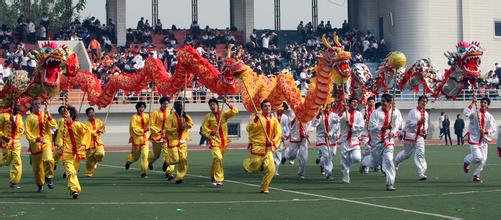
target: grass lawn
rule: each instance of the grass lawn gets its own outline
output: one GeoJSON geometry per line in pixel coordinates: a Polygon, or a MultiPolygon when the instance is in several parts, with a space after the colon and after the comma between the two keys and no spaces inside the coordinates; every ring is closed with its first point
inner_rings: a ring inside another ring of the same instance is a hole
{"type": "MultiPolygon", "coordinates": [[[[417,181],[415,166],[412,157],[401,165],[396,180],[396,192],[385,192],[385,179],[382,174],[373,172],[363,175],[358,172],[359,164],[353,165],[351,175],[351,184],[341,184],[340,179],[339,150],[335,160],[335,171],[334,181],[324,181],[315,162],[317,149],[311,149],[309,153],[309,161],[304,180],[299,180],[296,175],[297,164],[280,166],[280,176],[275,176],[271,184],[270,194],[259,194],[259,185],[263,174],[244,174],[242,170],[242,160],[248,156],[247,150],[228,150],[224,163],[226,179],[223,187],[216,188],[211,185],[209,175],[210,151],[189,151],[189,171],[184,183],[179,185],[164,180],[164,174],[160,171],[161,162],[157,161],[153,170],[147,179],[139,178],[138,163],[133,164],[131,170],[124,171],[126,153],[108,153],[104,161],[99,166],[94,177],[86,178],[81,169],[79,178],[82,188],[82,192],[78,200],[71,200],[66,187],[66,182],[62,177],[62,166],[56,170],[55,189],[51,190],[45,187],[44,193],[37,193],[27,155],[23,157],[23,178],[20,185],[22,189],[14,190],[8,188],[8,167],[1,167],[0,171],[0,219],[66,219],[70,218],[77,219],[307,219],[439,219],[451,217],[470,219],[499,219],[499,199],[501,195],[501,177],[499,169],[501,162],[496,156],[495,147],[490,145],[488,164],[482,175],[484,183],[476,184],[471,181],[471,176],[462,172],[463,158],[469,151],[469,147],[428,146],[426,150],[428,165],[428,181],[417,181]]],[[[402,148],[397,148],[395,154],[402,148]]]]}

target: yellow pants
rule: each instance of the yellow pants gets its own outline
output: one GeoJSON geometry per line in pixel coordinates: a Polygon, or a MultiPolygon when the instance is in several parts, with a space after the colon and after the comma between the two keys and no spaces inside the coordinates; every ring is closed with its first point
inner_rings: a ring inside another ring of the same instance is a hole
{"type": "Polygon", "coordinates": [[[224,155],[226,150],[218,147],[213,147],[212,149],[211,147],[212,160],[210,169],[211,175],[214,181],[219,182],[217,183],[223,182],[224,178],[224,174],[223,163],[224,155]]]}
{"type": "Polygon", "coordinates": [[[104,146],[100,145],[102,146],[97,146],[96,149],[88,150],[86,153],[86,171],[85,175],[90,177],[94,175],[96,164],[102,162],[103,159],[105,155],[104,146]]]}
{"type": "Polygon", "coordinates": [[[249,173],[256,173],[264,170],[264,174],[263,179],[261,185],[261,190],[264,191],[268,191],[269,189],[269,185],[271,182],[274,176],[275,172],[275,166],[272,152],[266,152],[268,153],[264,156],[250,155],[250,157],[244,160],[243,163],[244,170],[249,173]]]}
{"type": "Polygon", "coordinates": [[[149,142],[144,145],[139,147],[133,146],[131,152],[128,156],[127,161],[128,164],[131,164],[135,162],[140,159],[140,169],[141,175],[147,175],[148,167],[148,160],[149,142]]]}
{"type": "Polygon", "coordinates": [[[80,195],[81,189],[80,184],[77,175],[77,171],[76,167],[79,167],[80,162],[77,158],[76,156],[70,157],[72,156],[64,156],[62,160],[64,168],[66,174],[67,184],[70,195],[74,192],[76,192],[80,195]]]}
{"type": "Polygon", "coordinates": [[[166,171],[167,174],[172,174],[174,170],[173,167],[170,169],[172,165],[177,165],[177,172],[175,180],[183,180],[186,174],[188,169],[187,150],[187,144],[185,143],[177,147],[169,148],[167,148],[167,152],[166,161],[170,166],[166,171]]]}
{"type": "Polygon", "coordinates": [[[3,151],[3,155],[2,162],[1,166],[6,166],[10,165],[11,166],[9,174],[9,182],[16,185],[20,182],[22,174],[22,170],[21,149],[21,143],[17,142],[19,143],[14,143],[14,148],[10,149],[8,148],[4,148],[3,151]]]}
{"type": "Polygon", "coordinates": [[[48,147],[44,147],[42,153],[42,160],[44,164],[45,174],[46,177],[52,179],[54,178],[54,167],[55,163],[51,146],[51,144],[50,144],[46,146],[48,147]]]}
{"type": "Polygon", "coordinates": [[[54,178],[54,164],[55,164],[54,160],[50,160],[44,161],[43,158],[43,153],[41,153],[37,154],[31,155],[32,167],[36,184],[39,186],[43,186],[45,183],[45,178],[50,178],[50,179],[54,178]]]}
{"type": "Polygon", "coordinates": [[[149,155],[148,162],[149,164],[153,164],[160,156],[161,154],[163,149],[166,148],[166,143],[163,142],[161,143],[152,142],[152,154],[149,155]]]}

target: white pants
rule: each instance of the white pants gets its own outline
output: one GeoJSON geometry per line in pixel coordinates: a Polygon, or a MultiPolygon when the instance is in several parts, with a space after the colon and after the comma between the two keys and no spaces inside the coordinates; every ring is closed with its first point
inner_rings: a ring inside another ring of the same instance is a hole
{"type": "Polygon", "coordinates": [[[394,149],[393,146],[384,147],[384,143],[379,143],[372,147],[371,154],[363,158],[362,163],[364,166],[371,167],[377,167],[382,165],[382,170],[386,175],[386,186],[394,185],[396,175],[395,168],[393,160],[393,153],[394,149]]]}
{"type": "Polygon", "coordinates": [[[354,147],[350,148],[349,143],[345,142],[342,142],[340,146],[341,148],[341,153],[342,181],[348,183],[350,182],[350,173],[349,175],[351,165],[357,163],[361,162],[361,151],[360,147],[354,147]]]}
{"type": "Polygon", "coordinates": [[[282,157],[282,153],[284,150],[284,142],[282,141],[279,146],[277,150],[273,153],[273,155],[275,166],[275,173],[278,173],[279,166],[281,163],[282,157]]]}
{"type": "Polygon", "coordinates": [[[307,139],[303,139],[303,141],[299,143],[290,143],[290,145],[285,152],[285,158],[288,160],[293,160],[297,157],[299,162],[299,166],[298,175],[303,176],[306,166],[308,155],[308,148],[307,139]]]}
{"type": "Polygon", "coordinates": [[[425,173],[427,169],[427,163],[425,157],[425,145],[424,140],[419,140],[416,142],[411,142],[405,141],[404,144],[404,149],[398,153],[395,159],[395,166],[398,167],[400,163],[409,158],[410,156],[414,151],[415,149],[414,161],[417,168],[417,174],[418,178],[422,178],[426,176],[425,173]]]}
{"type": "Polygon", "coordinates": [[[326,176],[332,176],[333,167],[333,163],[332,161],[337,152],[337,148],[336,146],[332,146],[328,147],[327,145],[321,145],[319,148],[319,157],[320,161],[319,165],[324,168],[324,169],[326,176]]]}
{"type": "Polygon", "coordinates": [[[464,162],[468,164],[478,164],[478,165],[473,175],[476,176],[480,177],[480,175],[486,163],[487,159],[488,151],[488,147],[487,143],[483,143],[479,145],[470,145],[470,147],[471,153],[467,155],[464,159],[464,162]]]}

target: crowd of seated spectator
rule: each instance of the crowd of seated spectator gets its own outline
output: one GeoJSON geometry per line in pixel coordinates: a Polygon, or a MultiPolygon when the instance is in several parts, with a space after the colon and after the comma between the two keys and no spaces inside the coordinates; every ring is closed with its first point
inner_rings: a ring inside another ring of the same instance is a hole
{"type": "MultiPolygon", "coordinates": [[[[83,20],[75,19],[68,27],[62,28],[56,33],[52,39],[59,40],[79,40],[83,41],[88,51],[92,64],[92,73],[105,84],[111,77],[120,73],[133,73],[143,68],[145,60],[150,57],[161,59],[168,72],[175,74],[176,56],[176,46],[191,45],[206,59],[217,68],[222,68],[224,54],[215,50],[220,45],[236,44],[234,53],[241,46],[245,48],[241,59],[257,73],[269,76],[276,75],[282,71],[293,75],[297,85],[302,93],[306,93],[310,79],[315,74],[313,68],[325,47],[321,42],[321,36],[326,34],[328,41],[333,45],[332,32],[336,31],[345,50],[352,53],[352,63],[375,62],[381,62],[388,52],[384,39],[378,40],[371,31],[365,33],[353,28],[345,21],[341,28],[333,28],[329,20],[325,24],[322,20],[315,31],[310,21],[304,26],[302,20],[297,29],[300,40],[280,46],[279,34],[273,31],[265,31],[259,34],[255,29],[250,35],[250,41],[244,45],[234,34],[234,28],[216,29],[206,26],[202,30],[196,21],[185,32],[184,39],[179,43],[175,34],[179,29],[174,25],[169,29],[164,29],[159,18],[153,28],[150,24],[149,20],[142,18],[138,21],[136,29],[128,29],[126,36],[127,43],[125,47],[113,48],[115,27],[112,20],[108,20],[105,25],[93,16],[83,20]],[[160,45],[153,45],[152,34],[160,35],[162,40],[160,45]]],[[[28,71],[31,76],[36,66],[34,59],[24,47],[24,39],[33,42],[31,33],[32,27],[28,28],[33,22],[25,19],[21,15],[14,30],[3,24],[0,29],[0,40],[3,50],[2,57],[4,61],[0,69],[4,79],[16,69],[22,69],[28,71]]],[[[486,88],[499,88],[499,79],[501,75],[501,68],[497,63],[495,70],[490,71],[487,78],[479,83],[486,88]]],[[[205,95],[211,92],[195,78],[189,86],[192,90],[193,100],[204,101],[205,95]]],[[[38,40],[49,39],[47,32],[51,20],[46,15],[40,22],[39,29],[45,29],[36,35],[38,40]]],[[[134,93],[125,94],[121,93],[121,97],[133,97],[139,95],[134,93]]]]}

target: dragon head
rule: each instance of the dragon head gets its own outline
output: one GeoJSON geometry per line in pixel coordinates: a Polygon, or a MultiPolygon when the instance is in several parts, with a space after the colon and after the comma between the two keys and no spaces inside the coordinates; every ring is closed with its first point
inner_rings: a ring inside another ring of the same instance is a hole
{"type": "Polygon", "coordinates": [[[229,45],[228,47],[227,56],[224,61],[222,68],[222,71],[223,81],[234,84],[235,80],[235,78],[240,78],[243,73],[250,68],[244,64],[241,59],[242,54],[243,50],[240,48],[236,57],[232,57],[232,51],[233,45],[229,45]]]}
{"type": "Polygon", "coordinates": [[[334,31],[333,38],[334,46],[329,43],[324,34],[322,37],[322,44],[328,48],[324,51],[321,58],[320,57],[320,62],[322,62],[329,67],[332,68],[332,75],[334,83],[341,84],[347,80],[350,76],[350,64],[349,62],[351,58],[351,53],[344,50],[343,46],[339,41],[338,35],[334,31]]]}
{"type": "Polygon", "coordinates": [[[79,62],[76,54],[64,45],[58,46],[56,42],[51,42],[50,41],[43,43],[40,51],[33,51],[32,54],[37,62],[37,65],[38,79],[34,79],[41,85],[36,85],[32,88],[35,90],[31,92],[34,97],[41,93],[44,93],[50,96],[59,94],[60,88],[60,74],[63,74],[68,77],[75,76],[79,68],[79,62]]]}
{"type": "Polygon", "coordinates": [[[480,46],[479,42],[474,41],[470,43],[468,42],[459,42],[456,46],[456,52],[448,52],[444,54],[449,60],[448,64],[463,71],[465,77],[470,78],[479,78],[481,73],[479,67],[481,63],[481,57],[483,54],[483,50],[480,46]]]}

